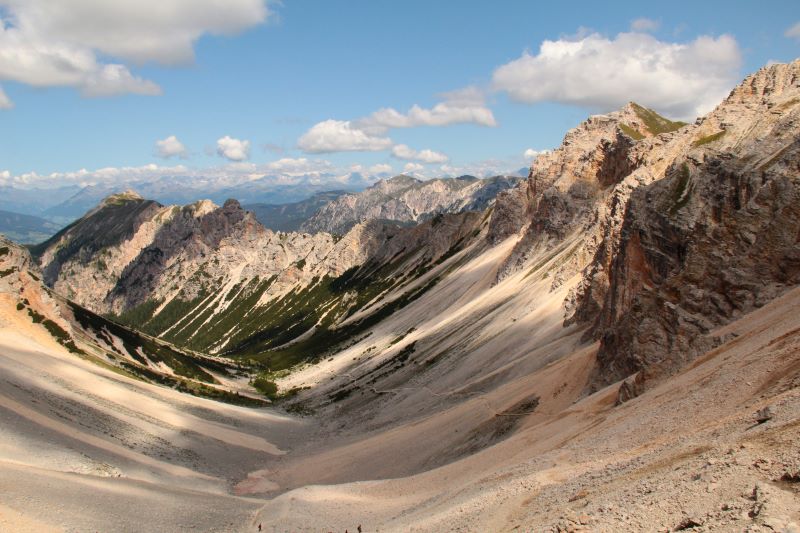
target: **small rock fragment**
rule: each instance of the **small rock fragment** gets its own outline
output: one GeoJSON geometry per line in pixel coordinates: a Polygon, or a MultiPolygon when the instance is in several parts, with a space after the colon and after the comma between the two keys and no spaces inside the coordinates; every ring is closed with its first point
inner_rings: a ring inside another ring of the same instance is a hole
{"type": "Polygon", "coordinates": [[[760,424],[767,422],[773,418],[773,414],[770,406],[766,406],[756,412],[755,417],[757,423],[760,424]]]}

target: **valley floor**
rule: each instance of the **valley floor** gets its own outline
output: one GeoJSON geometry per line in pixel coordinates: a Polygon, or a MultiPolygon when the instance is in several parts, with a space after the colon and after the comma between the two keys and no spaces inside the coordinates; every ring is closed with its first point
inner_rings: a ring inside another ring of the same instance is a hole
{"type": "Polygon", "coordinates": [[[528,375],[521,385],[540,394],[542,402],[508,439],[437,468],[389,479],[381,472],[402,471],[404,461],[413,462],[396,443],[446,438],[454,414],[468,416],[461,404],[445,408],[420,421],[359,434],[353,427],[322,436],[313,417],[292,418],[267,409],[255,410],[216,403],[138,382],[70,356],[38,328],[9,312],[0,318],[0,531],[254,531],[260,522],[265,531],[354,531],[360,523],[364,531],[664,531],[684,528],[696,531],[799,531],[800,515],[800,288],[716,332],[735,334],[734,339],[703,356],[682,373],[633,400],[615,408],[616,385],[584,398],[558,399],[560,382],[586,381],[596,346],[584,346],[528,375]],[[774,417],[757,425],[755,412],[769,405],[774,417]]]}

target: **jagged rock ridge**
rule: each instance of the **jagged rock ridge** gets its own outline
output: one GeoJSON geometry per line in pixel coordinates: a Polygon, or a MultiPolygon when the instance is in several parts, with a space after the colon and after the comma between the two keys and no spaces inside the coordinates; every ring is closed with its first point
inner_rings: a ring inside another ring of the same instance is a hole
{"type": "Polygon", "coordinates": [[[305,231],[343,234],[358,222],[369,220],[383,220],[404,223],[415,223],[426,220],[437,214],[471,211],[482,211],[491,205],[499,193],[515,186],[520,180],[514,177],[498,176],[481,180],[471,176],[423,181],[406,175],[399,175],[387,180],[382,180],[362,192],[343,195],[323,206],[300,227],[305,231]]]}
{"type": "MultiPolygon", "coordinates": [[[[358,309],[369,308],[373,299],[392,287],[396,289],[426,275],[437,259],[454,253],[476,237],[487,221],[481,213],[471,212],[455,215],[438,215],[418,227],[402,228],[377,221],[359,223],[340,238],[327,233],[288,233],[268,231],[233,199],[218,207],[207,200],[183,207],[167,207],[129,195],[108,197],[97,209],[36,249],[51,287],[97,312],[116,315],[117,319],[176,344],[205,352],[255,354],[274,349],[307,333],[318,347],[283,359],[285,365],[299,357],[307,358],[324,346],[323,337],[330,343],[345,338],[348,334],[331,330],[358,309]],[[336,279],[346,274],[345,279],[360,279],[354,288],[336,279]],[[109,222],[114,231],[101,231],[109,222]]],[[[374,311],[386,313],[383,304],[374,304],[374,311]]],[[[365,328],[362,324],[346,330],[351,333],[365,328]]]]}
{"type": "Polygon", "coordinates": [[[566,323],[591,326],[586,338],[601,339],[595,382],[599,386],[639,372],[623,391],[626,396],[641,390],[646,377],[655,378],[674,372],[698,353],[720,341],[706,335],[714,328],[767,301],[797,282],[798,168],[797,141],[800,61],[789,64],[770,66],[747,78],[717,109],[693,125],[670,122],[632,103],[612,114],[595,116],[567,134],[560,148],[535,160],[526,184],[498,197],[489,232],[494,243],[519,232],[523,235],[499,272],[498,280],[530,266],[528,258],[544,250],[557,250],[566,239],[576,243],[570,255],[553,273],[552,289],[577,276],[577,284],[565,304],[566,323]]]}

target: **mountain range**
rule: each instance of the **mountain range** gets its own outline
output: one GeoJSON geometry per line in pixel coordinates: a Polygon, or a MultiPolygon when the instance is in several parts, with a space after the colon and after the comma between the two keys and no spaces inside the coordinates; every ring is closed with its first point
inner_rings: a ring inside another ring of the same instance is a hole
{"type": "MultiPolygon", "coordinates": [[[[22,479],[21,495],[37,494],[46,501],[84,484],[92,506],[109,505],[118,489],[132,496],[113,518],[122,529],[136,527],[144,508],[160,529],[251,530],[356,530],[494,531],[785,530],[797,529],[797,428],[800,410],[800,71],[800,60],[766,67],[745,79],[714,111],[690,124],[670,120],[636,103],[588,119],[567,132],[560,147],[536,158],[525,180],[503,177],[421,181],[402,175],[354,193],[338,192],[288,206],[245,209],[235,200],[166,205],[129,191],[106,196],[96,207],[46,241],[29,249],[0,241],[0,330],[3,347],[0,407],[21,424],[1,444],[17,459],[0,467],[0,479],[22,479]],[[49,451],[33,459],[20,450],[37,445],[49,451]],[[282,221],[283,229],[266,227],[258,219],[282,221]]],[[[107,529],[112,522],[69,501],[63,524],[72,529],[107,529]]],[[[35,508],[13,495],[10,507],[35,508]]]]}
{"type": "Polygon", "coordinates": [[[0,233],[14,241],[22,243],[37,243],[47,239],[60,229],[59,225],[48,220],[39,217],[0,210],[0,233]]]}

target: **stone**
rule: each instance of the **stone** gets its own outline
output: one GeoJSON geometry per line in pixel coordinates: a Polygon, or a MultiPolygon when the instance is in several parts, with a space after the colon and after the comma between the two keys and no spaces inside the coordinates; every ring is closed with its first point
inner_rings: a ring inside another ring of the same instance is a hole
{"type": "Polygon", "coordinates": [[[755,419],[758,424],[762,424],[772,419],[773,418],[773,414],[772,410],[770,406],[767,406],[758,410],[755,414],[755,419]]]}

